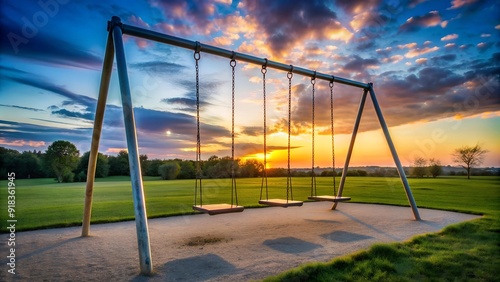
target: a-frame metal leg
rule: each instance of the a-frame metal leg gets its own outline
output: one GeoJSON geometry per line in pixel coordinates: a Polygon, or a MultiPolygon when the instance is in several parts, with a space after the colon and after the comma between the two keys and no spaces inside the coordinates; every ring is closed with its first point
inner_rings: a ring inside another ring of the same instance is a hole
{"type": "Polygon", "coordinates": [[[152,274],[153,268],[152,262],[148,227],[146,210],[144,193],[139,156],[137,137],[133,108],[130,89],[122,37],[121,20],[117,17],[112,17],[111,28],[113,35],[118,73],[122,102],[123,110],[130,169],[136,226],[138,245],[139,256],[141,273],[148,275],[152,274]]]}
{"type": "MultiPolygon", "coordinates": [[[[365,89],[361,98],[356,119],[354,125],[350,143],[343,169],[337,197],[341,197],[342,195],[343,190],[348,169],[355,141],[357,134],[363,111],[367,96],[368,89],[365,89]]],[[[334,202],[331,209],[335,210],[338,204],[338,202],[334,202]]]]}
{"type": "Polygon", "coordinates": [[[403,185],[405,189],[406,195],[413,212],[414,216],[416,220],[421,220],[417,206],[403,168],[392,140],[386,123],[381,110],[373,88],[373,84],[370,82],[369,87],[370,96],[374,106],[378,119],[383,131],[388,144],[395,163],[403,185]]]}
{"type": "Polygon", "coordinates": [[[91,147],[88,166],[84,210],[82,224],[82,237],[89,236],[92,207],[93,192],[96,168],[100,138],[101,134],[105,109],[108,93],[114,58],[114,53],[113,38],[111,32],[108,35],[106,46],[102,72],[99,93],[95,115],[91,147]]]}

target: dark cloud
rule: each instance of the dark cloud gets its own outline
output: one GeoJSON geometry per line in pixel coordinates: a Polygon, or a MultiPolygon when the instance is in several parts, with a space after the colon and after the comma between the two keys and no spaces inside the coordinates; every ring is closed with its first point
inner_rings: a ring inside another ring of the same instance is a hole
{"type": "Polygon", "coordinates": [[[369,50],[373,50],[376,46],[376,44],[374,40],[369,40],[371,41],[366,41],[361,43],[356,46],[356,50],[363,51],[369,50]]]}
{"type": "Polygon", "coordinates": [[[92,121],[94,118],[94,114],[90,112],[79,112],[71,111],[64,109],[60,109],[51,112],[52,114],[60,117],[73,118],[83,119],[88,121],[92,121]]]}
{"type": "Polygon", "coordinates": [[[348,63],[344,65],[344,69],[346,70],[353,71],[360,71],[358,72],[365,71],[369,67],[377,66],[379,63],[378,59],[373,58],[369,59],[364,59],[357,55],[353,55],[348,63]]]}
{"type": "MultiPolygon", "coordinates": [[[[173,98],[165,98],[160,101],[168,105],[174,106],[176,110],[177,110],[189,113],[195,113],[196,111],[196,100],[191,98],[181,97],[177,97],[173,98]]],[[[200,110],[202,111],[206,108],[204,107],[211,105],[211,104],[205,101],[200,99],[200,110]]]]}
{"type": "Polygon", "coordinates": [[[403,24],[399,27],[399,31],[402,32],[413,32],[418,30],[422,27],[428,27],[438,25],[441,21],[441,17],[438,11],[432,11],[422,16],[417,16],[411,17],[403,24]]]}
{"type": "Polygon", "coordinates": [[[20,57],[23,59],[34,60],[45,64],[69,67],[75,67],[89,69],[99,69],[102,65],[102,60],[99,56],[76,44],[64,40],[63,37],[57,37],[51,34],[46,33],[40,30],[35,35],[28,38],[23,34],[21,25],[6,18],[0,20],[1,25],[0,30],[0,52],[6,55],[20,57]]]}
{"type": "MultiPolygon", "coordinates": [[[[382,84],[377,87],[380,104],[389,106],[384,108],[384,114],[389,123],[393,126],[409,123],[421,120],[429,121],[456,116],[464,117],[489,112],[497,111],[500,105],[500,85],[494,74],[500,72],[500,67],[497,65],[469,71],[464,75],[460,75],[448,69],[436,67],[428,67],[421,70],[416,74],[412,74],[402,79],[391,75],[383,80],[382,84]]],[[[371,126],[376,129],[376,123],[371,126]]]]}
{"type": "Polygon", "coordinates": [[[151,6],[159,8],[163,13],[165,18],[164,22],[159,24],[158,28],[168,33],[187,35],[188,34],[192,34],[193,32],[205,34],[211,32],[206,28],[211,25],[212,21],[218,14],[217,9],[219,6],[215,4],[215,1],[210,0],[206,1],[184,0],[149,0],[151,6]]]}
{"type": "Polygon", "coordinates": [[[136,63],[130,64],[131,67],[147,73],[161,75],[170,75],[178,73],[182,71],[187,68],[185,66],[174,63],[158,61],[148,61],[150,62],[146,62],[136,63]]]}
{"type": "Polygon", "coordinates": [[[263,127],[257,126],[246,126],[242,128],[241,133],[245,135],[252,136],[258,136],[262,134],[263,134],[263,127]]]}
{"type": "Polygon", "coordinates": [[[433,57],[430,60],[431,64],[437,66],[447,65],[448,64],[455,61],[457,57],[455,54],[448,54],[446,55],[445,55],[433,57]]]}
{"type": "Polygon", "coordinates": [[[288,1],[284,0],[274,1],[258,0],[256,1],[246,1],[245,5],[250,15],[256,19],[261,29],[265,34],[272,51],[276,54],[282,54],[292,49],[297,43],[309,37],[321,40],[329,38],[329,34],[343,28],[337,20],[337,15],[322,1],[315,0],[311,1],[296,1],[292,4],[288,1]]]}
{"type": "Polygon", "coordinates": [[[437,94],[445,92],[452,87],[460,85],[464,82],[464,78],[461,76],[454,73],[450,70],[436,67],[428,67],[420,70],[418,74],[418,78],[413,75],[407,77],[407,81],[411,84],[410,90],[416,92],[435,93],[437,94]]]}
{"type": "Polygon", "coordinates": [[[8,107],[20,109],[32,111],[37,112],[43,111],[45,110],[29,107],[20,106],[14,105],[10,105],[0,104],[1,107],[8,107]]]}
{"type": "Polygon", "coordinates": [[[477,43],[477,47],[480,52],[484,52],[491,48],[493,45],[493,43],[491,42],[482,42],[478,44],[477,43]]]}

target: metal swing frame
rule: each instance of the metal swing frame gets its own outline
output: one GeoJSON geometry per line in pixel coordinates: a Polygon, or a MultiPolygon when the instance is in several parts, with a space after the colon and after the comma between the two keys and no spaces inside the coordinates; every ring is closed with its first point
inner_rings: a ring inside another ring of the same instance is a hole
{"type": "MultiPolygon", "coordinates": [[[[99,145],[106,103],[113,66],[113,61],[116,56],[117,69],[123,108],[124,122],[129,159],[130,171],[138,245],[140,272],[146,275],[152,275],[153,267],[143,184],[140,165],[136,127],[132,102],[123,42],[122,38],[124,34],[188,49],[196,50],[199,45],[200,51],[227,58],[231,58],[250,63],[261,65],[266,63],[267,67],[284,71],[290,71],[290,65],[285,64],[237,52],[230,51],[225,49],[164,34],[122,23],[119,17],[113,16],[107,26],[108,33],[94,123],[88,169],[82,227],[82,237],[89,236],[94,182],[99,145]]],[[[316,74],[316,79],[325,80],[364,89],[354,127],[343,172],[347,172],[348,167],[364,106],[368,93],[373,103],[376,113],[396,166],[415,219],[420,221],[420,215],[404,171],[394,145],[374,91],[372,83],[364,83],[322,73],[317,73],[311,70],[298,67],[294,67],[292,71],[296,74],[311,77],[316,74]]],[[[342,196],[346,173],[343,173],[339,189],[339,196],[342,196]]],[[[338,203],[334,203],[333,210],[338,203]]]]}

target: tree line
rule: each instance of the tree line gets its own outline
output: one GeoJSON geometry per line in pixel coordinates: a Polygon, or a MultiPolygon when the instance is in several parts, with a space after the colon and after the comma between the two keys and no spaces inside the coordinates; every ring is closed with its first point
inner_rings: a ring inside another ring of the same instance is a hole
{"type": "MultiPolygon", "coordinates": [[[[59,182],[86,182],[90,152],[85,152],[82,156],[75,145],[68,141],[60,140],[52,143],[45,152],[35,150],[20,152],[16,150],[0,147],[0,179],[6,179],[8,173],[15,172],[18,179],[27,178],[40,178],[53,177],[59,182]]],[[[237,159],[233,163],[230,157],[219,157],[214,155],[199,163],[202,178],[230,178],[234,170],[235,177],[248,178],[261,176],[264,168],[262,163],[254,159],[243,160],[237,159]]],[[[141,172],[143,176],[153,176],[165,179],[196,179],[197,166],[196,162],[192,160],[172,159],[168,160],[148,159],[148,155],[140,155],[141,172]]],[[[115,156],[109,156],[98,152],[96,171],[96,177],[101,178],[109,176],[125,176],[130,175],[128,155],[127,151],[121,151],[115,156]]],[[[435,159],[426,160],[418,157],[414,162],[410,172],[406,171],[405,174],[417,177],[423,177],[429,175],[435,178],[443,173],[441,163],[435,159]]],[[[486,151],[477,147],[461,147],[455,151],[454,156],[458,162],[466,159],[462,166],[466,169],[468,177],[471,173],[471,168],[478,165],[486,151]]],[[[378,168],[369,172],[357,169],[349,169],[346,176],[368,176],[389,177],[398,176],[397,170],[392,168],[378,168]]],[[[280,177],[287,176],[288,171],[283,168],[267,168],[268,177],[280,177]]],[[[316,176],[325,176],[342,175],[341,171],[330,170],[321,170],[316,176]]],[[[302,177],[311,176],[312,171],[294,170],[291,173],[293,177],[302,177]]]]}

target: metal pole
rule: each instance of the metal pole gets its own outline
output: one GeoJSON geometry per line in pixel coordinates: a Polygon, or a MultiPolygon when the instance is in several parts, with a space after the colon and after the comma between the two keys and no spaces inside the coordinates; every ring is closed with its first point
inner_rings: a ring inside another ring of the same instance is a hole
{"type": "MultiPolygon", "coordinates": [[[[368,90],[365,89],[361,98],[359,106],[357,115],[353,129],[352,135],[350,143],[345,162],[344,167],[342,172],[341,181],[339,185],[338,197],[341,197],[342,195],[343,190],[348,169],[354,145],[362,115],[367,96],[367,94],[368,90]]],[[[335,210],[338,204],[338,202],[334,202],[334,203],[331,209],[335,210]]]]}
{"type": "Polygon", "coordinates": [[[405,189],[406,195],[413,212],[414,216],[416,220],[421,220],[417,206],[403,168],[392,140],[386,123],[381,110],[373,88],[373,84],[369,82],[369,88],[370,96],[372,101],[378,118],[388,144],[395,163],[402,183],[405,189]]]}
{"type": "Polygon", "coordinates": [[[93,133],[87,173],[86,191],[85,198],[84,211],[82,223],[82,232],[81,236],[84,237],[89,236],[92,207],[93,191],[98,153],[100,138],[102,130],[103,121],[106,103],[109,87],[113,64],[114,56],[113,38],[110,31],[108,34],[101,78],[99,93],[95,115],[93,133]]]}
{"type": "Polygon", "coordinates": [[[137,137],[132,103],[123,44],[122,37],[121,20],[117,17],[113,17],[110,26],[113,33],[115,51],[122,101],[128,151],[132,188],[138,245],[141,274],[151,275],[153,268],[152,264],[150,244],[144,193],[139,156],[137,137]]]}
{"type": "MultiPolygon", "coordinates": [[[[197,42],[184,39],[137,27],[124,24],[122,25],[123,33],[129,35],[162,43],[193,50],[196,50],[197,46],[197,42]]],[[[235,52],[206,44],[198,43],[201,51],[207,53],[223,57],[230,59],[233,58],[237,60],[255,64],[261,66],[267,63],[267,67],[276,69],[288,72],[292,69],[289,65],[249,55],[243,53],[235,52]]],[[[294,66],[292,72],[299,75],[307,76],[329,81],[361,88],[368,89],[369,85],[368,84],[355,81],[310,70],[294,66]]]]}

